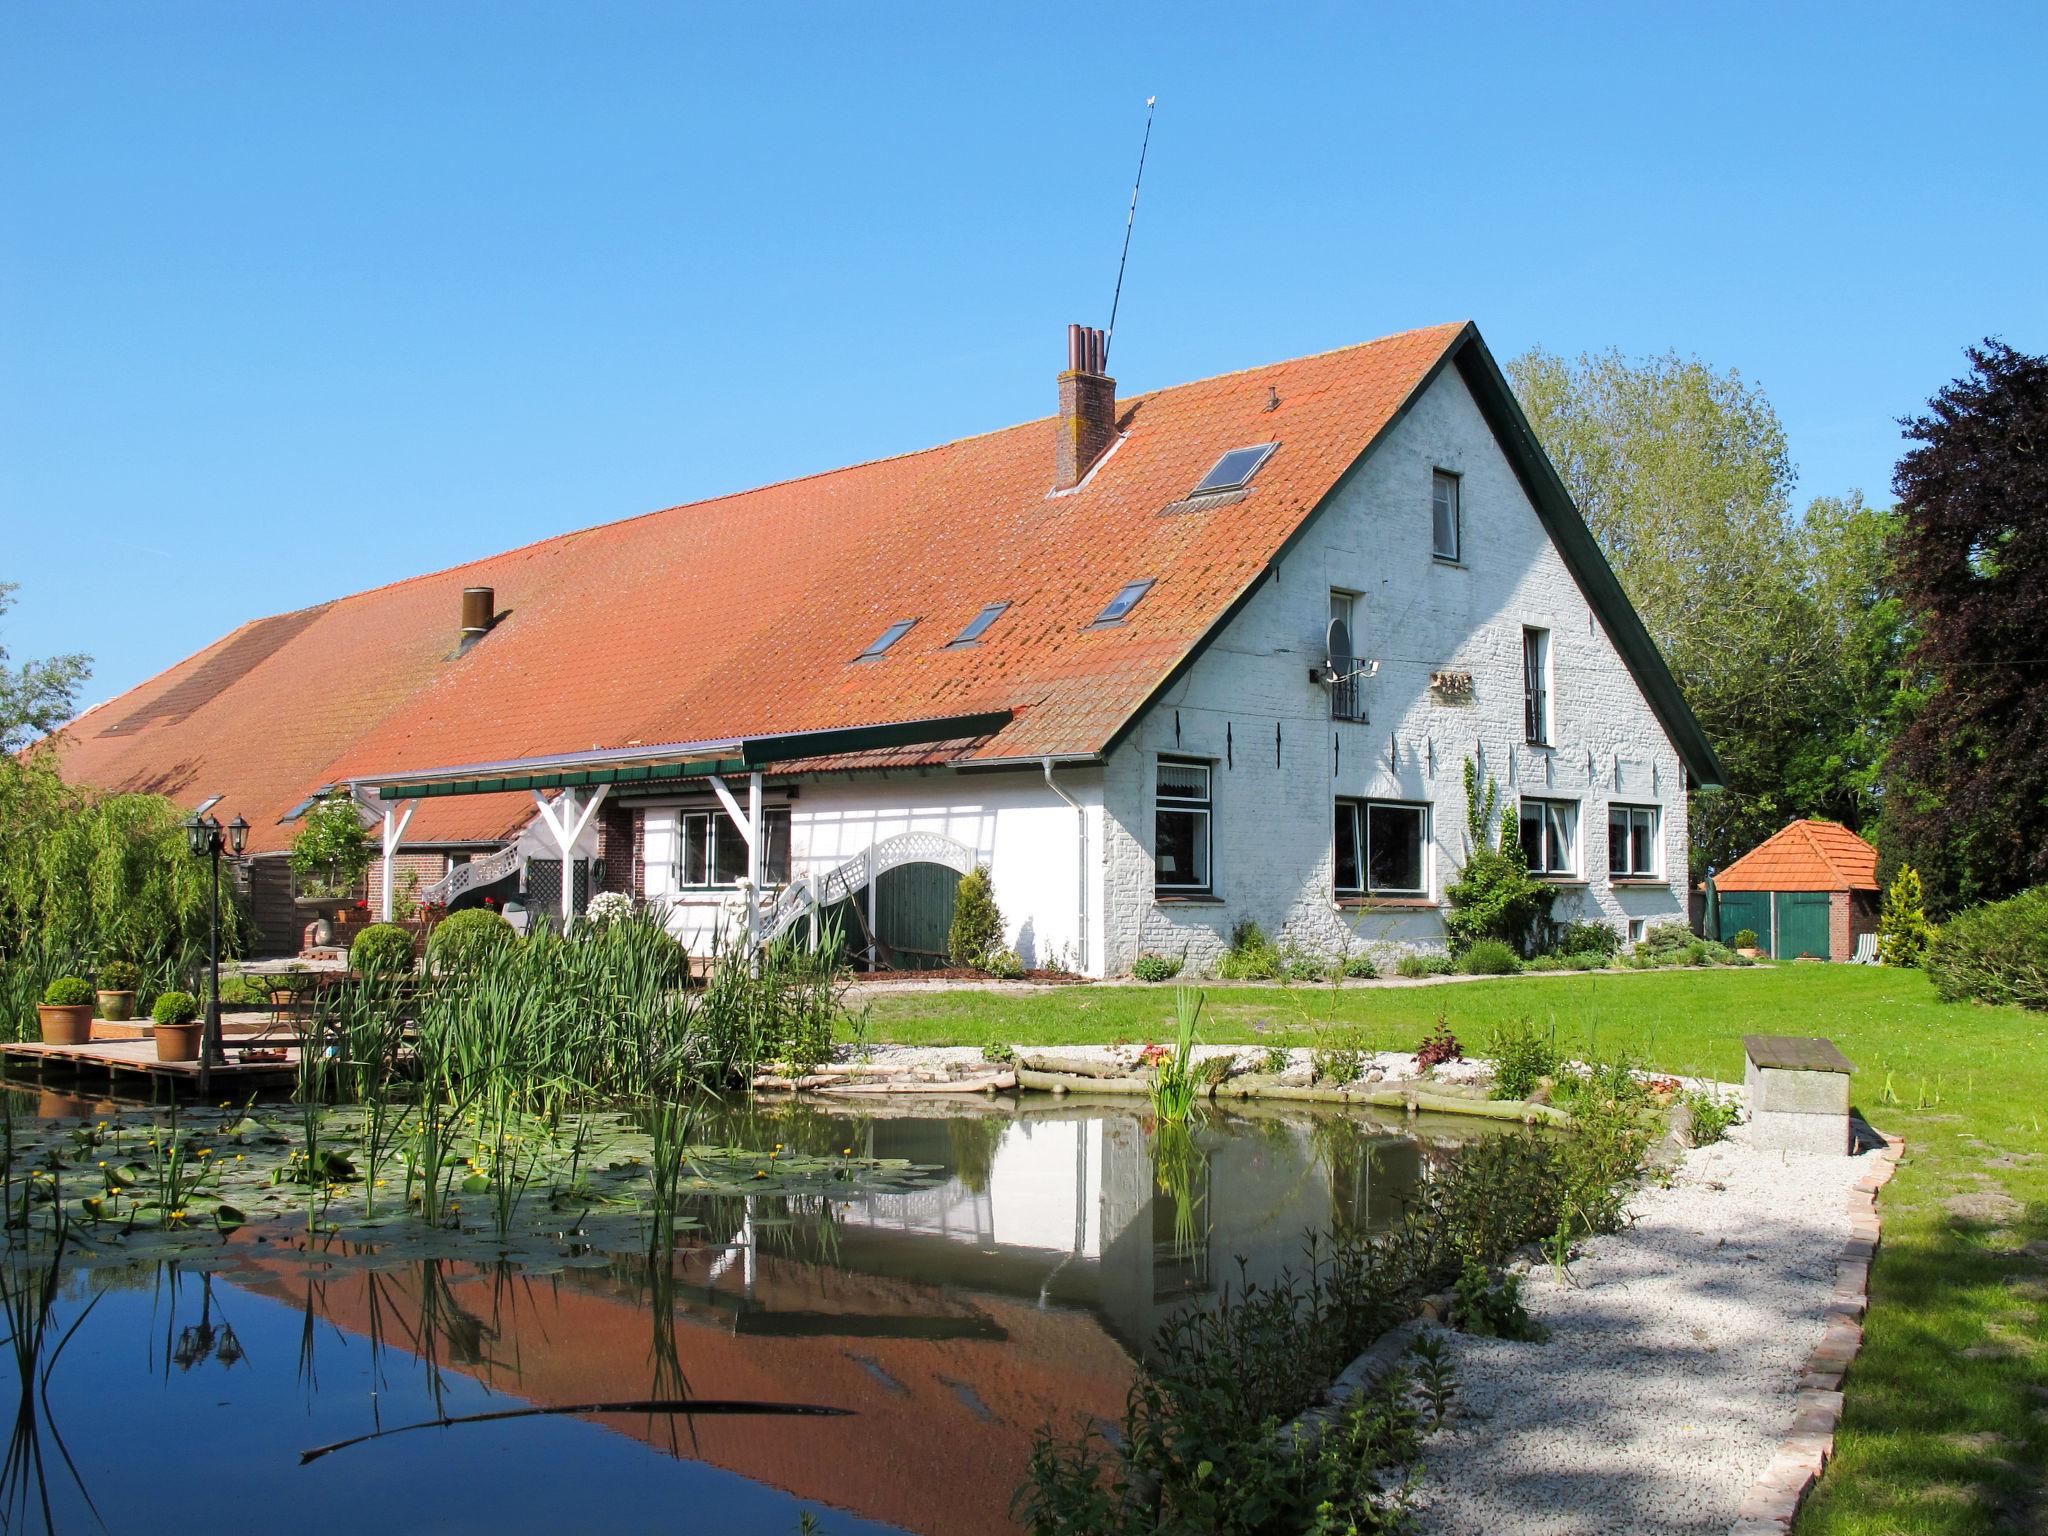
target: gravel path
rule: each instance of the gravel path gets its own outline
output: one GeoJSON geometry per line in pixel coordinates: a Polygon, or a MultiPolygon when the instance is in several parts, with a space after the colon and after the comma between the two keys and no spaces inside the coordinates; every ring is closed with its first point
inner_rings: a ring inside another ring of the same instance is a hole
{"type": "Polygon", "coordinates": [[[1747,1127],[1736,1127],[1727,1142],[1687,1154],[1669,1189],[1647,1187],[1633,1204],[1634,1225],[1588,1244],[1563,1285],[1541,1264],[1523,1282],[1528,1309],[1553,1330],[1546,1344],[1510,1343],[1446,1334],[1459,1381],[1454,1418],[1424,1449],[1420,1528],[1446,1536],[1587,1536],[1591,1533],[1725,1533],[1789,1424],[1797,1374],[1820,1337],[1842,1243],[1849,1233],[1846,1193],[1879,1157],[1832,1158],[1758,1150],[1746,1143],[1747,1127]]]}

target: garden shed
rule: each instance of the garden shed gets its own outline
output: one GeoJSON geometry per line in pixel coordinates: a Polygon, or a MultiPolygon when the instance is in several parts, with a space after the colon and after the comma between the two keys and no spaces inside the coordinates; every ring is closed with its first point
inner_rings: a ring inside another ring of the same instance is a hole
{"type": "Polygon", "coordinates": [[[1777,958],[1814,957],[1846,962],[1854,957],[1858,938],[1878,932],[1877,850],[1863,838],[1838,823],[1808,819],[1792,822],[1714,877],[1716,937],[1727,943],[1744,928],[1755,932],[1765,953],[1777,958]]]}

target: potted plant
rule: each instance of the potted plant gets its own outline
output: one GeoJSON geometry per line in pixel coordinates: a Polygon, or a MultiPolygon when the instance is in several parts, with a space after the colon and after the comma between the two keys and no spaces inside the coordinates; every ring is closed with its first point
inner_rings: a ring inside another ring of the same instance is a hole
{"type": "Polygon", "coordinates": [[[94,995],[92,987],[83,979],[67,976],[50,981],[38,1010],[42,1040],[49,1045],[81,1045],[89,1041],[94,995]]]}
{"type": "Polygon", "coordinates": [[[288,860],[295,879],[295,902],[300,906],[331,910],[347,901],[377,855],[354,800],[345,794],[322,799],[306,814],[305,823],[292,842],[288,860]]]}
{"type": "Polygon", "coordinates": [[[1734,934],[1732,947],[1739,955],[1752,960],[1760,957],[1760,943],[1758,935],[1754,929],[1745,928],[1734,934]]]}
{"type": "Polygon", "coordinates": [[[142,981],[138,966],[124,960],[115,960],[101,967],[97,981],[98,1015],[110,1021],[123,1022],[131,1020],[134,1016],[137,989],[142,981]]]}
{"type": "Polygon", "coordinates": [[[172,990],[159,995],[152,1012],[157,1060],[168,1062],[197,1061],[199,1054],[201,1029],[198,1000],[190,993],[172,990]]]}

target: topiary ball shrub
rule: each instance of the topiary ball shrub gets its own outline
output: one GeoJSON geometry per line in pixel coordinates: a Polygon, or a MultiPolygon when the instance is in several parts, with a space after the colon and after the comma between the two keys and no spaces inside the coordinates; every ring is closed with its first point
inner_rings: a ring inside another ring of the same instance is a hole
{"type": "Polygon", "coordinates": [[[1133,963],[1132,972],[1134,979],[1146,982],[1161,982],[1172,979],[1180,973],[1183,963],[1181,958],[1152,952],[1146,952],[1139,955],[1133,963]]]}
{"type": "Polygon", "coordinates": [[[190,993],[174,990],[159,995],[152,1011],[152,1018],[157,1025],[180,1026],[190,1024],[199,1017],[199,1001],[190,993]]]}
{"type": "Polygon", "coordinates": [[[112,991],[133,991],[139,988],[142,978],[140,968],[133,963],[123,960],[114,960],[100,968],[97,983],[101,990],[112,991]]]}
{"type": "Polygon", "coordinates": [[[1731,947],[1738,949],[1754,949],[1760,947],[1759,934],[1753,929],[1745,928],[1738,931],[1733,937],[1731,947]]]}
{"type": "Polygon", "coordinates": [[[1347,979],[1377,979],[1379,972],[1378,966],[1371,955],[1366,953],[1357,953],[1346,957],[1342,966],[1342,973],[1347,979]]]}
{"type": "Polygon", "coordinates": [[[92,1003],[95,996],[93,987],[81,978],[66,976],[53,979],[46,987],[43,1000],[46,1005],[56,1007],[75,1007],[92,1003]]]}
{"type": "Polygon", "coordinates": [[[960,879],[956,893],[954,911],[948,938],[948,953],[953,965],[982,968],[986,957],[1001,947],[1004,929],[1002,914],[993,897],[991,874],[987,866],[978,866],[960,879]]]}
{"type": "Polygon", "coordinates": [[[1521,961],[1510,946],[1500,940],[1482,939],[1469,944],[1460,958],[1460,968],[1468,975],[1504,975],[1516,973],[1521,969],[1521,961]]]}
{"type": "Polygon", "coordinates": [[[355,971],[366,977],[383,977],[409,975],[414,966],[415,948],[412,934],[396,924],[379,923],[370,925],[355,940],[350,951],[350,964],[355,971]]]}
{"type": "Polygon", "coordinates": [[[2005,900],[1970,908],[1948,919],[1935,934],[1924,966],[1944,1001],[1974,1000],[2048,1010],[2048,887],[2042,885],[2005,900]]]}
{"type": "Polygon", "coordinates": [[[473,967],[499,946],[510,942],[517,936],[511,925],[498,911],[474,907],[454,913],[433,928],[428,941],[427,956],[430,965],[437,970],[461,970],[473,967]]]}
{"type": "Polygon", "coordinates": [[[1455,966],[1448,954],[1404,954],[1397,963],[1396,970],[1400,978],[1417,979],[1453,974],[1455,966]]]}

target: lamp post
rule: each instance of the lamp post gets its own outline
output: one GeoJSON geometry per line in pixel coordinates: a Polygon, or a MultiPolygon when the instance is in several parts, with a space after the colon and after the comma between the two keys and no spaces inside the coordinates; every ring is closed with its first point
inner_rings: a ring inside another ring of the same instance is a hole
{"type": "Polygon", "coordinates": [[[250,825],[239,814],[225,826],[210,814],[196,813],[185,822],[189,846],[194,855],[209,858],[211,867],[209,951],[210,980],[198,1068],[199,1091],[203,1097],[210,1094],[211,1068],[220,1062],[219,960],[220,940],[219,865],[224,841],[237,857],[243,852],[250,825]]]}

